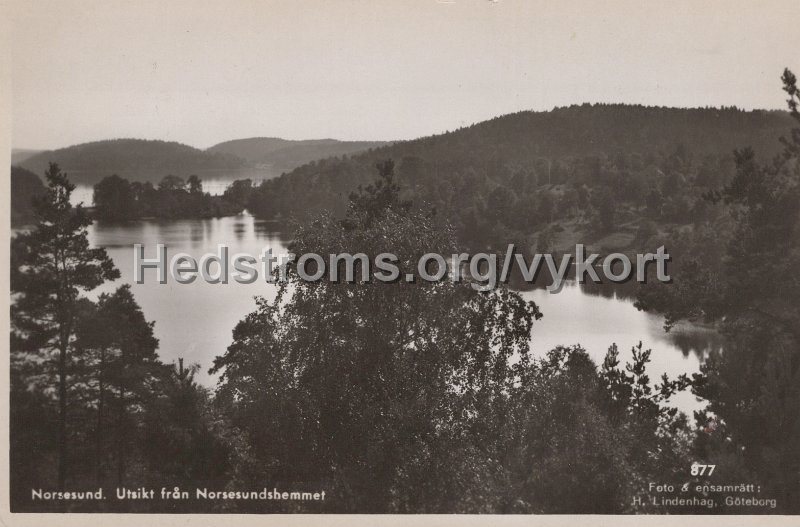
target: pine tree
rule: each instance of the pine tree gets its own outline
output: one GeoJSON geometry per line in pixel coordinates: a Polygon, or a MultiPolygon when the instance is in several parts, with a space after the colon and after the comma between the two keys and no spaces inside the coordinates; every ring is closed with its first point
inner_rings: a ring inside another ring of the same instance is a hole
{"type": "Polygon", "coordinates": [[[77,327],[76,352],[85,368],[84,383],[92,386],[92,394],[96,393],[95,461],[96,477],[99,483],[103,478],[104,461],[109,456],[106,450],[108,419],[108,411],[112,402],[116,412],[116,419],[113,428],[116,445],[117,481],[120,485],[124,479],[125,465],[125,453],[129,447],[131,436],[128,415],[132,406],[138,406],[151,397],[155,380],[167,374],[166,368],[160,361],[156,352],[158,341],[153,335],[153,322],[148,322],[132,295],[129,284],[122,285],[112,294],[102,294],[88,317],[85,310],[77,327]]]}
{"type": "Polygon", "coordinates": [[[63,489],[66,481],[68,448],[67,426],[69,375],[73,349],[76,318],[76,305],[82,292],[94,289],[105,281],[118,278],[119,274],[104,249],[90,247],[86,231],[92,220],[81,206],[73,206],[70,201],[74,186],[56,164],[51,163],[45,174],[48,186],[45,196],[37,201],[34,207],[38,222],[33,230],[17,235],[12,242],[11,290],[14,301],[11,312],[14,358],[11,366],[42,365],[38,370],[42,374],[29,382],[43,381],[50,386],[55,385],[58,404],[58,488],[63,489]]]}

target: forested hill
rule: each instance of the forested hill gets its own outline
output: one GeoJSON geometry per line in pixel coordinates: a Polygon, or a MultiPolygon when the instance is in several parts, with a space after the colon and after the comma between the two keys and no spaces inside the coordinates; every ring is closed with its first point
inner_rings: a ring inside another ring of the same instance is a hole
{"type": "Polygon", "coordinates": [[[484,156],[488,154],[522,162],[541,156],[553,158],[572,156],[630,154],[662,154],[682,145],[692,154],[709,154],[730,153],[732,149],[748,145],[760,152],[776,153],[781,149],[774,140],[793,126],[787,111],[743,111],[733,108],[686,109],[627,105],[586,104],[555,109],[547,112],[520,112],[499,117],[451,132],[398,145],[404,155],[430,152],[436,155],[452,153],[484,156]]]}
{"type": "Polygon", "coordinates": [[[56,150],[41,152],[21,162],[20,166],[41,175],[47,168],[49,162],[56,162],[76,182],[95,184],[107,175],[116,174],[135,180],[159,181],[163,176],[172,173],[183,176],[196,172],[215,170],[230,170],[242,168],[247,164],[242,160],[229,154],[206,152],[181,143],[152,140],[130,139],[114,139],[80,144],[56,150]]]}
{"type": "Polygon", "coordinates": [[[406,194],[417,204],[427,203],[453,222],[477,246],[526,236],[557,218],[597,215],[608,202],[615,206],[616,222],[605,216],[609,232],[620,221],[641,218],[649,197],[653,220],[668,221],[673,217],[687,219],[690,207],[697,205],[701,191],[718,187],[734,175],[733,150],[752,146],[762,160],[780,152],[779,137],[789,134],[791,119],[785,111],[742,111],[734,108],[714,109],[681,109],[624,105],[585,105],[540,112],[519,112],[435,136],[396,143],[346,158],[325,160],[304,165],[280,177],[263,183],[252,196],[248,208],[260,217],[304,219],[326,209],[343,215],[349,193],[360,185],[372,182],[376,176],[374,164],[389,157],[395,161],[397,179],[406,194]]]}
{"type": "Polygon", "coordinates": [[[204,178],[220,176],[243,178],[265,179],[318,159],[362,152],[388,143],[360,141],[340,141],[332,139],[293,141],[277,138],[253,138],[224,142],[203,151],[181,143],[152,140],[130,139],[118,139],[85,143],[55,150],[34,153],[27,158],[19,156],[13,163],[41,175],[47,168],[49,162],[56,162],[66,172],[74,182],[93,184],[114,173],[132,181],[143,181],[157,182],[170,173],[185,178],[192,174],[197,174],[204,178]]]}
{"type": "Polygon", "coordinates": [[[241,139],[224,142],[210,147],[207,151],[211,153],[231,154],[244,160],[253,166],[266,165],[282,171],[292,169],[315,160],[336,156],[348,155],[388,144],[384,142],[368,141],[341,141],[333,139],[305,140],[288,140],[279,138],[257,137],[255,138],[241,139]]]}
{"type": "Polygon", "coordinates": [[[11,214],[11,223],[12,227],[24,225],[32,222],[36,220],[33,207],[33,199],[44,194],[46,189],[39,177],[33,173],[17,166],[12,166],[10,174],[11,178],[10,184],[11,194],[10,198],[11,214]]]}
{"type": "Polygon", "coordinates": [[[42,152],[42,150],[24,149],[12,149],[11,156],[11,165],[18,165],[33,156],[37,154],[42,152]]]}

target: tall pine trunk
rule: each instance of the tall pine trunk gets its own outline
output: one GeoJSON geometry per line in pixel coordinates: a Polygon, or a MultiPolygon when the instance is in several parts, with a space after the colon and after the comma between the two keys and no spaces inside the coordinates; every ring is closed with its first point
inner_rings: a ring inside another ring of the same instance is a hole
{"type": "Polygon", "coordinates": [[[101,485],[103,478],[103,464],[104,442],[104,431],[103,427],[104,411],[104,402],[105,388],[104,379],[105,357],[105,348],[101,348],[100,353],[100,360],[98,376],[98,408],[97,419],[96,442],[96,476],[97,486],[101,485]]]}
{"type": "MultiPolygon", "coordinates": [[[[59,490],[64,490],[66,481],[67,463],[67,360],[70,333],[70,329],[64,316],[62,311],[59,322],[58,365],[58,395],[59,403],[58,426],[58,486],[59,490]]],[[[56,296],[58,304],[62,305],[62,297],[59,290],[56,296]]]]}
{"type": "Polygon", "coordinates": [[[118,437],[117,454],[117,479],[118,485],[122,485],[124,477],[125,463],[125,452],[124,443],[125,435],[124,431],[125,417],[125,393],[124,388],[120,388],[120,404],[117,428],[118,437]]]}
{"type": "Polygon", "coordinates": [[[59,384],[59,404],[58,427],[58,486],[59,490],[64,490],[66,478],[67,435],[67,429],[66,425],[67,419],[66,415],[67,411],[67,381],[66,376],[67,352],[66,345],[63,340],[59,348],[58,372],[59,384]]]}

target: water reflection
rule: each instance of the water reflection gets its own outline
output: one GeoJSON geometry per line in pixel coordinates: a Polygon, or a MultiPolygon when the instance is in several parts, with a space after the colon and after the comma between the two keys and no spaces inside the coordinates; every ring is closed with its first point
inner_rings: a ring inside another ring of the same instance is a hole
{"type": "MultiPolygon", "coordinates": [[[[524,299],[536,302],[543,314],[543,318],[534,324],[532,338],[532,349],[536,355],[542,355],[559,344],[568,345],[578,344],[585,348],[597,365],[601,364],[609,347],[614,343],[619,347],[621,362],[631,359],[631,348],[642,342],[644,348],[652,350],[649,372],[651,379],[656,380],[664,373],[674,378],[681,374],[698,372],[703,358],[709,349],[721,344],[713,331],[688,325],[682,326],[668,333],[664,332],[662,317],[637,310],[632,300],[613,294],[591,294],[574,281],[568,281],[559,293],[553,294],[541,288],[520,292],[524,299]]],[[[687,411],[698,409],[702,406],[690,393],[682,393],[675,397],[674,404],[687,411]]]]}
{"type": "Polygon", "coordinates": [[[252,222],[238,222],[233,225],[233,231],[238,241],[244,240],[250,233],[252,229],[252,222]]]}
{"type": "MultiPolygon", "coordinates": [[[[671,376],[698,371],[702,359],[711,349],[721,349],[721,338],[710,329],[686,324],[664,333],[662,317],[638,311],[632,303],[636,284],[598,286],[591,284],[580,286],[570,280],[559,294],[551,294],[540,287],[521,291],[522,296],[537,303],[545,316],[533,326],[532,347],[535,354],[542,355],[557,345],[582,344],[599,365],[612,342],[619,345],[622,360],[630,359],[630,348],[642,340],[644,347],[652,349],[651,378],[655,379],[665,372],[671,376]]],[[[224,352],[231,340],[231,333],[236,323],[255,308],[253,296],[258,295],[274,298],[276,287],[261,280],[249,285],[232,282],[228,285],[210,284],[198,280],[189,285],[157,284],[155,271],[150,270],[145,273],[145,284],[133,284],[132,290],[148,319],[156,321],[155,332],[160,341],[160,353],[167,362],[181,357],[202,365],[200,381],[210,385],[216,381],[206,374],[214,358],[224,352]]],[[[123,275],[118,282],[133,283],[133,244],[145,244],[145,257],[154,258],[156,243],[166,244],[169,257],[181,251],[198,259],[205,253],[216,253],[218,244],[227,244],[231,255],[242,253],[258,256],[265,247],[270,247],[275,255],[288,252],[289,236],[277,223],[258,220],[246,213],[235,217],[197,220],[140,221],[113,225],[99,222],[90,227],[90,242],[106,248],[123,275]]],[[[682,394],[675,403],[685,410],[697,409],[699,405],[690,394],[682,394]]],[[[117,285],[107,285],[101,290],[110,290],[117,285]]]]}
{"type": "Polygon", "coordinates": [[[690,353],[704,359],[711,353],[722,351],[724,340],[722,336],[711,328],[705,328],[701,326],[695,326],[688,324],[683,324],[672,329],[668,334],[671,342],[687,357],[690,353]]]}

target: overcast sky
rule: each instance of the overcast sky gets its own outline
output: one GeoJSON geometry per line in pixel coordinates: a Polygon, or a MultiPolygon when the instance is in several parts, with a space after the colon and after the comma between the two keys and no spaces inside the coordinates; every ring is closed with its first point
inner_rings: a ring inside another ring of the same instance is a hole
{"type": "Polygon", "coordinates": [[[47,1],[14,0],[12,7],[13,146],[17,148],[55,148],[92,140],[125,137],[173,140],[204,148],[221,141],[252,136],[277,136],[286,138],[405,139],[440,132],[523,109],[547,110],[555,106],[586,102],[622,102],[672,106],[734,105],[746,108],[783,108],[779,77],[785,65],[800,70],[798,0],[751,2],[700,0],[681,2],[640,0],[628,2],[475,0],[269,1],[260,0],[192,1],[157,0],[47,1]]]}

